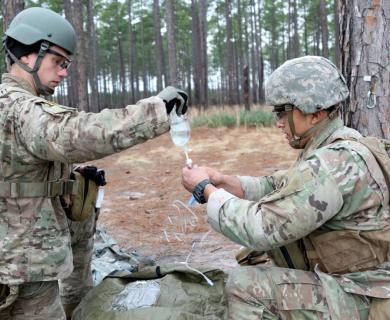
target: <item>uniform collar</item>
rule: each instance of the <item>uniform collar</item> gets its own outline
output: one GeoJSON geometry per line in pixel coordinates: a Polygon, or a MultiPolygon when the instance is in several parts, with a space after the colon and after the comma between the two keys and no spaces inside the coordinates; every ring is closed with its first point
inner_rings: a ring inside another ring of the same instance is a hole
{"type": "Polygon", "coordinates": [[[33,95],[36,95],[35,91],[31,84],[26,80],[22,78],[9,73],[4,73],[2,76],[2,84],[4,84],[8,86],[17,87],[21,88],[29,92],[33,95]]]}
{"type": "Polygon", "coordinates": [[[336,131],[344,126],[342,120],[339,116],[334,119],[324,128],[319,132],[315,134],[315,135],[306,145],[299,157],[299,159],[303,159],[307,157],[311,152],[317,149],[322,146],[326,145],[334,140],[332,136],[336,131]]]}

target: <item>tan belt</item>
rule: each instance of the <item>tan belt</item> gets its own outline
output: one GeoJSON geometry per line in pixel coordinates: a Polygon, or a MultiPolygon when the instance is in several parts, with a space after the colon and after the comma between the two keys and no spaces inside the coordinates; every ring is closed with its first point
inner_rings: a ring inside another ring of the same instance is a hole
{"type": "Polygon", "coordinates": [[[74,194],[76,189],[76,182],[73,180],[67,180],[62,180],[46,182],[0,182],[0,198],[22,198],[45,197],[54,197],[62,195],[67,195],[74,194]]]}

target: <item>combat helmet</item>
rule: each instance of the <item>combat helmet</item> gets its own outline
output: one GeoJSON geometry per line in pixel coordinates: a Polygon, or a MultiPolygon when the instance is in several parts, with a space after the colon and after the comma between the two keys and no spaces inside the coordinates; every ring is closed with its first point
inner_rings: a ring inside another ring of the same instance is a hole
{"type": "Polygon", "coordinates": [[[49,9],[38,7],[34,7],[23,10],[15,16],[5,33],[4,45],[5,47],[7,58],[16,63],[26,71],[32,74],[38,90],[40,94],[53,94],[54,90],[42,84],[37,74],[44,55],[50,51],[49,46],[55,45],[64,49],[71,55],[75,52],[76,42],[76,36],[75,31],[71,24],[64,18],[60,15],[49,9]],[[9,39],[15,40],[25,46],[31,46],[38,44],[39,51],[37,59],[33,68],[30,68],[21,62],[11,51],[7,46],[9,39]]]}
{"type": "Polygon", "coordinates": [[[332,119],[337,113],[339,104],[348,97],[349,91],[344,77],[332,62],[325,58],[317,56],[306,56],[293,59],[287,61],[274,71],[266,83],[265,88],[266,103],[274,107],[274,111],[286,111],[292,136],[290,143],[294,148],[299,147],[299,141],[313,132],[313,130],[318,130],[318,125],[324,126],[323,122],[301,135],[296,135],[292,114],[292,109],[296,108],[307,114],[334,107],[334,111],[328,115],[332,119]]]}

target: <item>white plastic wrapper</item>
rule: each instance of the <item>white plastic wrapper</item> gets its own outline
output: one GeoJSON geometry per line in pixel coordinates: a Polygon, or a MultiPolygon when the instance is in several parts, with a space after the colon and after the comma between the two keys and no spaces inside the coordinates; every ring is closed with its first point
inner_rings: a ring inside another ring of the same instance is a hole
{"type": "Polygon", "coordinates": [[[98,190],[98,191],[95,207],[97,208],[101,208],[101,205],[103,201],[104,197],[104,195],[105,191],[103,187],[99,187],[98,190]]]}
{"type": "Polygon", "coordinates": [[[112,304],[112,310],[122,312],[127,311],[133,309],[153,306],[157,301],[160,294],[160,282],[157,278],[157,280],[150,280],[146,281],[142,280],[130,283],[117,295],[114,298],[112,304]]]}
{"type": "Polygon", "coordinates": [[[98,285],[106,276],[115,271],[124,271],[133,272],[137,269],[141,261],[143,265],[154,265],[154,259],[151,257],[142,257],[134,251],[119,247],[115,240],[109,236],[103,228],[97,228],[95,236],[94,250],[92,260],[92,274],[94,286],[98,285]]]}

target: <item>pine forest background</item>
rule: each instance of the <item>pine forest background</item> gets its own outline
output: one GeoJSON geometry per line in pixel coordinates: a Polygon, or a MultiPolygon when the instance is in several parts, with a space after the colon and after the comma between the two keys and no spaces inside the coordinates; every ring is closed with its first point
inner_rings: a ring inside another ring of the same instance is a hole
{"type": "MultiPolygon", "coordinates": [[[[179,86],[190,94],[190,104],[205,109],[212,105],[244,105],[247,110],[253,104],[262,103],[264,98],[263,85],[269,74],[286,60],[303,55],[319,55],[329,58],[337,64],[336,34],[335,7],[334,0],[187,0],[94,0],[36,1],[2,0],[2,32],[12,18],[12,11],[34,6],[47,7],[65,16],[74,26],[78,35],[77,50],[67,79],[58,89],[54,98],[61,104],[76,106],[81,110],[97,112],[104,108],[117,108],[133,103],[142,98],[155,94],[167,85],[179,86]]],[[[1,62],[0,71],[4,73],[5,65],[1,62]]],[[[4,60],[4,51],[0,59],[4,60]]]]}

